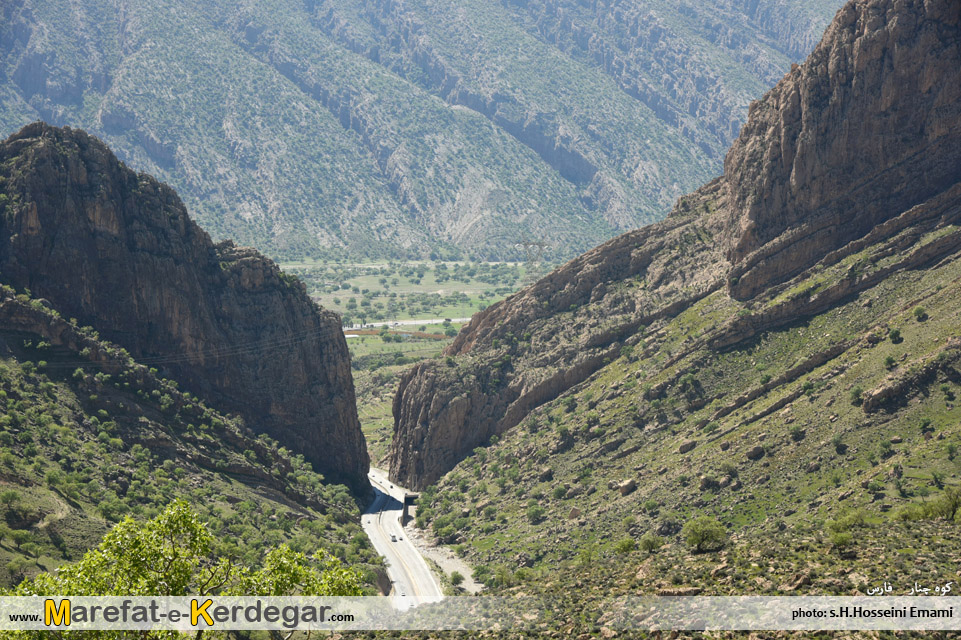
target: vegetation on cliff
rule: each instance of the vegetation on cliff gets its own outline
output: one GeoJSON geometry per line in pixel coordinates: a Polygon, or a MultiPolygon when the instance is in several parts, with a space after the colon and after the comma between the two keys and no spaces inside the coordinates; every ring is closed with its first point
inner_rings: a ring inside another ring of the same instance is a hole
{"type": "Polygon", "coordinates": [[[79,326],[37,300],[4,286],[0,294],[0,473],[0,518],[0,578],[7,586],[82,557],[113,524],[131,515],[139,520],[155,517],[176,499],[186,500],[214,537],[213,551],[253,567],[261,566],[268,550],[286,542],[293,551],[312,555],[324,550],[366,571],[365,582],[373,583],[380,562],[360,528],[358,506],[346,487],[328,483],[300,456],[249,430],[240,419],[217,412],[176,383],[135,362],[123,348],[101,340],[93,328],[79,326]]]}
{"type": "Polygon", "coordinates": [[[357,416],[347,348],[339,316],[314,304],[302,283],[256,251],[226,241],[216,244],[192,221],[175,191],[149,176],[132,172],[101,141],[82,132],[35,123],[0,144],[0,192],[4,197],[4,213],[0,218],[0,273],[5,283],[49,301],[60,313],[94,327],[106,338],[124,347],[137,360],[152,365],[222,412],[239,414],[257,433],[265,433],[300,453],[328,478],[351,485],[359,492],[367,491],[368,460],[357,416]]]}

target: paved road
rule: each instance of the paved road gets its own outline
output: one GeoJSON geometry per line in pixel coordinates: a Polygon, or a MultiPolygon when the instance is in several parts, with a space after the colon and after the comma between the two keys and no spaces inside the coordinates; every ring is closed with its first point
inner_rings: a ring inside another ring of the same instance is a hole
{"type": "Polygon", "coordinates": [[[386,559],[388,575],[393,583],[391,595],[395,608],[406,609],[418,603],[438,601],[444,599],[442,589],[421,555],[409,540],[400,522],[404,490],[389,482],[383,471],[372,469],[369,475],[376,498],[362,518],[362,525],[377,552],[386,559]]]}

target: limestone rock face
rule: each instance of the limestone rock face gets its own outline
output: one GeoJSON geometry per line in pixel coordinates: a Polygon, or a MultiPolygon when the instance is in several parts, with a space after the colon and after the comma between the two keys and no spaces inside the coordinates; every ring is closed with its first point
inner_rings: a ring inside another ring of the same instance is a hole
{"type": "Polygon", "coordinates": [[[739,299],[748,298],[814,264],[828,252],[864,235],[878,224],[938,194],[961,179],[961,4],[946,0],[854,0],[841,10],[805,64],[795,67],[771,92],[751,106],[748,121],[725,159],[725,177],[730,193],[730,223],[727,233],[728,257],[733,264],[730,292],[739,299]]]}
{"type": "MultiPolygon", "coordinates": [[[[417,488],[434,482],[474,449],[524,420],[534,408],[561,396],[629,349],[656,350],[658,322],[668,322],[698,301],[719,292],[752,303],[777,292],[781,285],[821,260],[836,261],[860,245],[883,243],[909,228],[913,236],[958,222],[961,198],[961,5],[955,0],[853,0],[841,10],[807,63],[794,68],[761,100],[753,104],[747,123],[727,156],[723,176],[680,200],[665,221],[617,237],[559,268],[526,289],[474,316],[447,351],[445,360],[421,363],[403,376],[394,403],[395,434],[390,454],[390,473],[398,482],[417,488]]],[[[682,358],[702,340],[715,350],[725,348],[769,329],[820,311],[872,284],[854,274],[813,297],[799,296],[730,319],[668,352],[668,362],[682,358]]],[[[871,278],[884,278],[895,270],[922,267],[961,249],[957,235],[948,233],[871,278]]],[[[561,439],[554,450],[559,452],[571,444],[561,439]]]]}
{"type": "Polygon", "coordinates": [[[179,381],[223,411],[241,415],[253,431],[267,433],[295,452],[302,452],[326,477],[363,489],[369,462],[357,416],[348,353],[337,315],[313,304],[301,283],[285,276],[273,262],[251,249],[236,247],[230,241],[215,245],[189,217],[175,191],[148,176],[130,171],[98,140],[82,132],[35,123],[0,145],[0,280],[51,301],[60,312],[98,330],[105,337],[125,347],[138,360],[179,381]]]}

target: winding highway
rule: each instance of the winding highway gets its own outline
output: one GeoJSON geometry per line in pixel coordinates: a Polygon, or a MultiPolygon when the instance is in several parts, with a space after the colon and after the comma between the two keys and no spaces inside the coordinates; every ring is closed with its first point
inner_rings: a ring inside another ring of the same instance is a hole
{"type": "Polygon", "coordinates": [[[423,558],[413,544],[409,541],[400,521],[405,490],[392,484],[381,470],[371,469],[369,476],[376,498],[361,519],[362,526],[369,537],[376,551],[386,559],[388,575],[392,584],[390,596],[396,609],[407,609],[419,603],[440,601],[444,597],[441,587],[423,558]]]}

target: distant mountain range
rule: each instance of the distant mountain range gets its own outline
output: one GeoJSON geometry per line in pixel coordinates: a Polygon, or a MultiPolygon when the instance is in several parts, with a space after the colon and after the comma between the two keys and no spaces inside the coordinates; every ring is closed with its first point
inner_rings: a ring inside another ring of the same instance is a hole
{"type": "Polygon", "coordinates": [[[837,0],[578,2],[574,0],[488,1],[296,0],[183,2],[26,0],[0,6],[0,132],[4,137],[37,119],[82,128],[105,139],[125,163],[171,183],[215,240],[230,237],[281,257],[521,257],[518,241],[544,242],[553,257],[569,257],[619,233],[661,218],[679,196],[720,172],[723,152],[738,133],[749,104],[808,53],[841,3],[837,0]]]}

